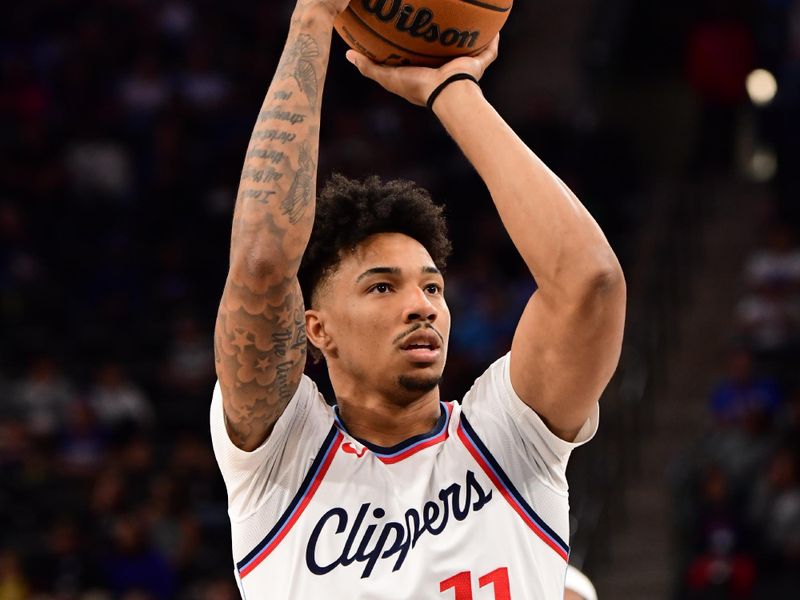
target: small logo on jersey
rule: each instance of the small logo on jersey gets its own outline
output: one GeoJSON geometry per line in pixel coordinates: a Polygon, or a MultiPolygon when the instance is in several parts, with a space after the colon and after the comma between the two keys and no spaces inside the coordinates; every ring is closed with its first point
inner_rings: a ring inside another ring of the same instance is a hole
{"type": "Polygon", "coordinates": [[[346,453],[353,454],[359,458],[365,454],[367,449],[362,447],[361,450],[357,450],[351,442],[346,442],[341,445],[343,451],[346,453]]]}
{"type": "Polygon", "coordinates": [[[379,560],[394,558],[393,572],[400,569],[408,553],[425,533],[435,536],[440,535],[448,525],[451,516],[457,521],[463,521],[470,513],[481,510],[492,498],[492,490],[484,490],[473,472],[468,470],[464,486],[454,483],[438,492],[436,500],[427,500],[421,510],[412,507],[405,511],[402,521],[383,521],[387,511],[380,507],[371,508],[371,503],[363,503],[353,519],[346,509],[339,507],[332,508],[321,517],[311,533],[306,550],[306,563],[310,571],[317,575],[325,575],[340,566],[346,567],[354,562],[365,563],[360,578],[369,578],[379,560]],[[320,537],[327,538],[320,544],[320,537]],[[330,547],[336,548],[331,554],[330,547]]]}

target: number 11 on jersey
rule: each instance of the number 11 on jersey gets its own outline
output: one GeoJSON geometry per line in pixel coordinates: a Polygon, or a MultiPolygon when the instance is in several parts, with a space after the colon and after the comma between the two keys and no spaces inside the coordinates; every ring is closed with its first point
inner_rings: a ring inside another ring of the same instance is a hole
{"type": "MultiPolygon", "coordinates": [[[[507,567],[501,567],[479,577],[478,582],[480,588],[492,584],[494,593],[494,600],[511,600],[508,573],[507,567]]],[[[455,595],[454,600],[473,600],[472,589],[472,578],[471,571],[463,571],[440,582],[440,593],[453,588],[455,595]]]]}

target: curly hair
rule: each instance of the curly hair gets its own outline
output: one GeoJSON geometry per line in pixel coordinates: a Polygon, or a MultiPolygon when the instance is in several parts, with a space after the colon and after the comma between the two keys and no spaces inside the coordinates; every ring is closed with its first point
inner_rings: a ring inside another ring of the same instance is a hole
{"type": "Polygon", "coordinates": [[[335,270],[346,253],[354,251],[358,244],[368,237],[378,233],[402,233],[416,240],[426,248],[438,269],[443,272],[452,248],[442,207],[434,204],[428,191],[407,180],[392,180],[384,182],[377,175],[358,181],[335,173],[321,191],[318,197],[314,224],[310,240],[303,257],[298,275],[306,306],[311,308],[314,295],[321,282],[335,270]]]}

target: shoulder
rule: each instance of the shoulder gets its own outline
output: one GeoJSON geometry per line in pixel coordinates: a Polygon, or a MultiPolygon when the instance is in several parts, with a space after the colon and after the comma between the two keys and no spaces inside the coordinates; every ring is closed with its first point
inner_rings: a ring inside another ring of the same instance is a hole
{"type": "Polygon", "coordinates": [[[566,466],[566,460],[574,449],[592,439],[599,425],[599,408],[597,404],[574,441],[567,441],[559,437],[549,429],[541,417],[517,395],[510,381],[510,351],[496,361],[478,378],[464,397],[462,404],[464,415],[489,447],[496,445],[507,448],[512,444],[528,455],[537,455],[537,461],[542,460],[546,463],[566,466]]]}

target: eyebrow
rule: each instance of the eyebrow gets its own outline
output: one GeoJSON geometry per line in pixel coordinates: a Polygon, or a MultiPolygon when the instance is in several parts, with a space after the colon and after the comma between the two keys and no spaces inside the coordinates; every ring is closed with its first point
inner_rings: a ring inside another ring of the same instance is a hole
{"type": "MultiPolygon", "coordinates": [[[[397,267],[374,267],[364,272],[357,277],[356,282],[357,283],[369,276],[379,274],[400,275],[402,271],[397,267]]],[[[426,266],[421,268],[421,272],[427,274],[433,274],[442,275],[439,269],[433,266],[426,266]]]]}

